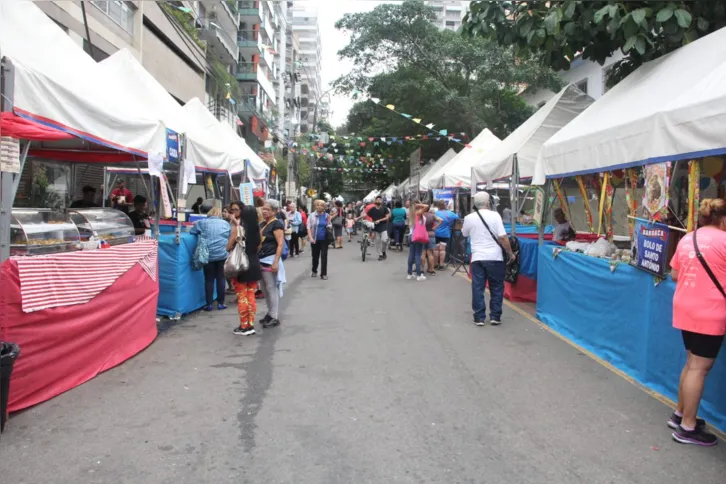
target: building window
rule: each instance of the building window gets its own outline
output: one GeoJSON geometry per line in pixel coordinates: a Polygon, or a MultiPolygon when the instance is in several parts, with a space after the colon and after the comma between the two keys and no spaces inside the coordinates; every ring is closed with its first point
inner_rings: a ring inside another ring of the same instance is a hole
{"type": "Polygon", "coordinates": [[[575,86],[579,89],[584,93],[587,94],[588,92],[588,79],[586,78],[576,83],[575,86]]]}
{"type": "Polygon", "coordinates": [[[456,30],[456,23],[453,21],[446,21],[445,23],[445,27],[448,29],[456,30]]]}
{"type": "Polygon", "coordinates": [[[116,23],[129,33],[133,33],[133,23],[134,11],[125,1],[119,0],[91,0],[91,3],[103,12],[116,23]]]}

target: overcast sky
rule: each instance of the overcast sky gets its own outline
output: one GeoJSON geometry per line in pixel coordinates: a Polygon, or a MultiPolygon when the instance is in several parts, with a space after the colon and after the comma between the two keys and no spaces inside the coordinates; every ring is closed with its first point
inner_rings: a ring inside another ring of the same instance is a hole
{"type": "MultiPolygon", "coordinates": [[[[322,66],[322,73],[323,91],[327,90],[335,79],[348,72],[352,68],[352,63],[338,60],[337,52],[348,43],[348,36],[334,28],[335,22],[347,13],[370,11],[378,5],[385,3],[401,3],[393,1],[363,0],[295,0],[295,4],[302,4],[315,5],[318,9],[321,36],[322,66]]],[[[354,103],[353,99],[343,96],[332,96],[330,121],[333,126],[338,126],[345,122],[348,112],[354,103]]]]}

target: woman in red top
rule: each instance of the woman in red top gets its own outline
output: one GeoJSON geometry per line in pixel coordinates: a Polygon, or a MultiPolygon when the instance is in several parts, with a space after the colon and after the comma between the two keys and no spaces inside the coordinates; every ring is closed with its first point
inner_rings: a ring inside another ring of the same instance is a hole
{"type": "Polygon", "coordinates": [[[302,224],[300,228],[300,232],[298,235],[300,239],[301,246],[300,253],[303,253],[305,249],[307,241],[307,227],[308,217],[307,210],[302,203],[298,203],[298,209],[301,215],[302,219],[302,224]]]}
{"type": "Polygon", "coordinates": [[[681,373],[677,407],[667,424],[674,429],[673,438],[680,443],[710,446],[717,444],[717,437],[705,431],[705,421],[696,418],[707,374],[712,367],[722,345],[726,331],[726,245],[726,201],[722,199],[704,199],[699,209],[701,228],[685,236],[679,243],[675,254],[671,261],[672,277],[677,284],[673,302],[673,326],[681,331],[687,355],[686,363],[681,373]]]}

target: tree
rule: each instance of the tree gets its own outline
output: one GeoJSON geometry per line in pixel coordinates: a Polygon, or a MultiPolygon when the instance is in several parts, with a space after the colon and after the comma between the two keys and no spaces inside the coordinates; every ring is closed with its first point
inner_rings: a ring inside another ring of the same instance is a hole
{"type": "MultiPolygon", "coordinates": [[[[434,10],[419,0],[408,0],[400,4],[382,4],[370,12],[347,14],[336,23],[336,28],[350,32],[351,42],[338,53],[340,57],[353,61],[353,70],[335,82],[339,91],[348,92],[363,91],[396,106],[397,110],[415,115],[451,132],[465,131],[472,137],[487,126],[500,137],[506,136],[531,114],[531,109],[516,95],[526,87],[558,89],[561,82],[552,70],[525,56],[515,57],[513,48],[503,47],[484,38],[466,38],[451,31],[438,29],[431,22],[435,19],[434,10]]],[[[408,121],[408,130],[416,128],[408,121]]],[[[387,117],[399,117],[388,112],[387,117]]]]}
{"type": "Polygon", "coordinates": [[[577,56],[603,64],[605,60],[619,50],[626,54],[625,58],[615,64],[608,74],[608,85],[612,86],[646,62],[657,58],[701,37],[726,26],[726,5],[723,1],[703,0],[676,1],[650,0],[644,1],[626,0],[503,1],[485,0],[472,2],[463,25],[463,31],[470,36],[495,40],[501,47],[514,47],[518,55],[534,54],[543,65],[559,70],[568,70],[572,60],[577,56]]]}
{"type": "Polygon", "coordinates": [[[332,126],[328,121],[324,120],[319,120],[317,123],[317,128],[319,133],[327,133],[329,134],[334,132],[334,128],[332,126]]]}

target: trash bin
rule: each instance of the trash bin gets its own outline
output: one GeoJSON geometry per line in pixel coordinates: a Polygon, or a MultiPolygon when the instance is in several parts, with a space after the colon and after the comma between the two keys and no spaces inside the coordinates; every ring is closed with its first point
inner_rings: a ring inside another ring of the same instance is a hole
{"type": "Polygon", "coordinates": [[[9,397],[10,381],[15,361],[20,353],[20,347],[12,343],[0,342],[0,433],[4,431],[5,424],[8,418],[8,403],[9,397]]]}

